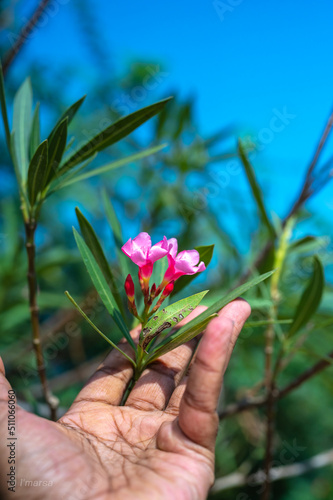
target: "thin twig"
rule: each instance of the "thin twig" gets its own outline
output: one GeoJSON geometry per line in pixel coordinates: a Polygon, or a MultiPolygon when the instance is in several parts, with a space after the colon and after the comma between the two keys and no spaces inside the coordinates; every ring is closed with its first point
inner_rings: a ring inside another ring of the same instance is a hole
{"type": "Polygon", "coordinates": [[[5,75],[13,61],[35,27],[43,12],[48,4],[49,4],[50,0],[42,0],[31,17],[22,29],[17,39],[12,48],[8,51],[4,57],[3,64],[3,74],[5,75]]]}
{"type": "MultiPolygon", "coordinates": [[[[289,465],[271,468],[269,472],[271,482],[292,477],[296,477],[306,473],[312,470],[324,467],[333,463],[333,450],[329,450],[318,454],[305,461],[289,465]]],[[[217,493],[231,488],[240,487],[247,485],[254,486],[262,484],[265,480],[265,474],[263,471],[259,471],[249,476],[240,472],[236,472],[216,480],[211,490],[211,493],[217,493]]]]}
{"type": "MultiPolygon", "coordinates": [[[[311,177],[320,157],[327,140],[332,130],[333,124],[333,111],[330,115],[323,132],[321,136],[313,157],[307,170],[301,190],[288,213],[282,222],[283,227],[286,225],[290,218],[294,216],[308,199],[310,198],[313,193],[311,189],[311,177]]],[[[252,267],[252,268],[257,269],[265,262],[274,245],[274,241],[270,238],[256,259],[252,267]]],[[[249,270],[245,272],[239,281],[239,285],[243,283],[248,279],[252,272],[250,268],[249,270]]]]}
{"type": "Polygon", "coordinates": [[[323,132],[312,160],[309,166],[306,174],[304,183],[300,193],[294,204],[285,218],[282,224],[285,224],[299,209],[311,195],[312,174],[317,164],[324,147],[332,129],[333,125],[333,111],[330,115],[323,132]]]}
{"type": "MultiPolygon", "coordinates": [[[[326,358],[319,361],[309,369],[305,370],[302,374],[289,384],[287,384],[283,389],[275,389],[273,393],[274,401],[279,400],[300,386],[309,379],[316,375],[329,366],[331,366],[329,359],[333,359],[333,352],[330,352],[326,358]]],[[[246,399],[230,405],[223,411],[219,413],[220,421],[224,419],[244,411],[246,411],[265,406],[267,403],[267,396],[263,397],[259,397],[250,399],[246,399]]]]}
{"type": "Polygon", "coordinates": [[[262,500],[269,500],[270,496],[270,478],[269,473],[272,464],[274,431],[274,399],[273,395],[274,385],[274,379],[272,375],[272,362],[274,338],[274,325],[269,325],[266,332],[265,359],[265,382],[267,398],[266,413],[266,433],[265,454],[264,463],[265,479],[264,488],[262,496],[262,500]]]}
{"type": "Polygon", "coordinates": [[[295,380],[278,391],[278,399],[280,399],[288,394],[292,391],[297,388],[313,376],[319,373],[328,366],[333,366],[329,359],[333,359],[333,351],[327,355],[326,358],[319,361],[309,369],[305,371],[298,377],[295,380]]]}
{"type": "Polygon", "coordinates": [[[42,347],[40,338],[39,315],[39,310],[37,300],[37,282],[35,266],[35,239],[36,223],[32,220],[30,220],[25,223],[26,238],[26,247],[28,262],[28,269],[27,276],[29,291],[29,301],[33,339],[33,345],[36,357],[37,368],[43,391],[43,395],[50,409],[50,416],[52,420],[56,420],[56,412],[59,402],[57,398],[52,393],[49,388],[47,380],[42,347]]]}

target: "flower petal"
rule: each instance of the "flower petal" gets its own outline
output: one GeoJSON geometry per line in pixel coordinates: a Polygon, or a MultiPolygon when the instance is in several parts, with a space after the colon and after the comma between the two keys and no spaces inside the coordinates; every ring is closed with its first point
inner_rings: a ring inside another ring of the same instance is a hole
{"type": "Polygon", "coordinates": [[[144,266],[147,262],[148,253],[151,247],[151,239],[148,233],[142,232],[134,239],[130,239],[123,245],[122,250],[134,263],[140,267],[144,266]]]}
{"type": "Polygon", "coordinates": [[[152,246],[149,252],[148,257],[149,260],[154,263],[155,261],[160,259],[167,255],[168,253],[168,241],[164,235],[164,239],[152,246]]]}

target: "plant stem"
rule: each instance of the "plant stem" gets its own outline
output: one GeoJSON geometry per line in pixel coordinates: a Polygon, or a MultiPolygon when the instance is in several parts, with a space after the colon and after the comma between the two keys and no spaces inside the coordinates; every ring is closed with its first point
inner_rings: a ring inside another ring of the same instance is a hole
{"type": "MultiPolygon", "coordinates": [[[[277,401],[286,396],[314,376],[318,374],[326,368],[332,365],[333,361],[333,351],[327,355],[327,356],[305,371],[290,383],[280,389],[275,387],[273,393],[274,401],[277,401]],[[331,363],[329,360],[331,358],[331,363]]],[[[259,408],[267,405],[268,401],[268,396],[264,397],[258,397],[244,400],[228,405],[226,409],[219,413],[220,421],[236,414],[256,408],[259,408]]]]}
{"type": "Polygon", "coordinates": [[[50,2],[50,0],[42,0],[34,12],[31,17],[24,26],[21,31],[16,41],[11,49],[5,54],[3,64],[3,74],[5,75],[13,61],[24,44],[29,39],[32,32],[35,29],[39,19],[43,13],[45,9],[50,2]]]}
{"type": "Polygon", "coordinates": [[[29,301],[31,320],[33,339],[33,345],[36,357],[36,361],[38,373],[41,382],[44,398],[50,409],[50,416],[52,420],[56,420],[56,412],[59,402],[57,398],[51,392],[48,385],[42,347],[40,337],[39,310],[37,300],[37,280],[35,266],[35,239],[36,223],[34,219],[31,218],[25,222],[26,242],[26,247],[28,263],[28,270],[27,275],[29,294],[29,301]]]}
{"type": "Polygon", "coordinates": [[[133,375],[126,389],[120,404],[120,406],[124,406],[128,398],[128,397],[134,386],[140,377],[144,369],[143,360],[144,356],[144,352],[139,344],[137,350],[136,364],[133,375]]]}
{"type": "MultiPolygon", "coordinates": [[[[270,472],[272,460],[273,452],[274,424],[274,399],[273,395],[274,391],[274,382],[272,366],[272,362],[274,338],[274,324],[268,326],[266,333],[265,360],[265,381],[267,398],[266,417],[266,438],[265,457],[264,464],[265,480],[262,500],[269,500],[271,489],[270,472]]],[[[272,317],[276,316],[273,312],[272,317]]]]}
{"type": "Polygon", "coordinates": [[[120,406],[124,406],[128,398],[128,397],[136,382],[135,376],[134,374],[130,381],[123,396],[121,401],[120,406]]]}

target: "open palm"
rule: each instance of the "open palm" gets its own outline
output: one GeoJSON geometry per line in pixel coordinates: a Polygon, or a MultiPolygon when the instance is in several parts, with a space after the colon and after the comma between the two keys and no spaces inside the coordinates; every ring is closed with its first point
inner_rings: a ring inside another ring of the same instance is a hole
{"type": "MultiPolygon", "coordinates": [[[[17,408],[17,462],[16,493],[12,496],[7,489],[7,394],[10,387],[1,365],[0,447],[1,493],[15,499],[62,499],[71,500],[102,499],[205,499],[214,478],[214,447],[218,423],[216,408],[223,378],[236,339],[250,311],[248,303],[239,299],[227,305],[209,325],[201,341],[189,373],[187,369],[199,340],[194,340],[165,355],[146,369],[130,394],[125,406],[119,406],[125,389],[132,376],[131,364],[114,349],[82,390],[67,413],[56,423],[28,413],[21,408],[17,408]]],[[[197,308],[186,320],[191,319],[203,309],[197,308]]],[[[126,343],[121,347],[129,354],[132,350],[126,343]]],[[[138,338],[138,331],[133,331],[133,338],[138,338]]]]}

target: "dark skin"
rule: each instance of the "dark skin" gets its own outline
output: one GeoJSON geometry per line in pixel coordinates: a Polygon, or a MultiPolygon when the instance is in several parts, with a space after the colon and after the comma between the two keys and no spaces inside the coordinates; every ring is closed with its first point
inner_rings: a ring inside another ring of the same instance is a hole
{"type": "MultiPolygon", "coordinates": [[[[16,493],[8,492],[6,482],[8,469],[6,439],[0,438],[0,492],[3,498],[33,500],[41,499],[88,500],[166,499],[193,500],[205,499],[214,480],[214,449],[218,425],[216,409],[225,371],[238,335],[251,310],[245,300],[237,299],[221,310],[218,317],[212,320],[202,337],[188,375],[187,366],[199,341],[195,339],[165,355],[144,372],[129,396],[125,406],[118,406],[132,374],[131,364],[114,349],[81,391],[68,411],[58,422],[52,422],[17,407],[16,418],[17,440],[16,493]],[[21,479],[28,481],[50,481],[53,485],[20,486],[21,479]]],[[[9,384],[1,361],[0,366],[0,436],[7,436],[7,408],[9,384]]],[[[124,342],[121,347],[130,355],[131,348],[124,342]]],[[[189,316],[188,320],[203,310],[199,307],[189,316]]],[[[133,339],[138,340],[139,329],[132,331],[133,339]]]]}

